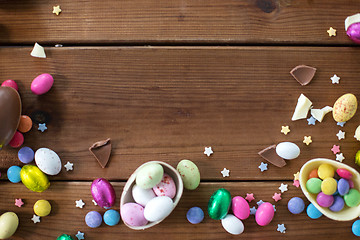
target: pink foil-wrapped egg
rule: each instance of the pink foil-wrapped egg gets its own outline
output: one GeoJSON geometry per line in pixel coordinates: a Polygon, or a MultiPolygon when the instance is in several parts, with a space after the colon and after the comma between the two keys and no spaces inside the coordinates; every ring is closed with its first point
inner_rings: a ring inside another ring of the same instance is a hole
{"type": "Polygon", "coordinates": [[[360,13],[353,15],[346,18],[345,23],[345,29],[347,34],[350,39],[356,43],[360,44],[360,13]]]}
{"type": "Polygon", "coordinates": [[[106,179],[102,178],[97,178],[99,179],[94,180],[91,186],[91,191],[93,198],[97,204],[101,207],[110,207],[114,205],[115,203],[116,196],[115,191],[113,187],[106,179]]]}

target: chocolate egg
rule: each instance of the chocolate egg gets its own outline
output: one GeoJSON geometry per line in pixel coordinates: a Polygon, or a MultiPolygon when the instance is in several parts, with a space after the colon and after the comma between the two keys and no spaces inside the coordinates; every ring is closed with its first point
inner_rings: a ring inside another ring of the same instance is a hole
{"type": "Polygon", "coordinates": [[[360,44],[360,13],[353,15],[346,18],[345,23],[345,29],[347,34],[350,39],[356,43],[360,44]]]}
{"type": "Polygon", "coordinates": [[[217,220],[223,219],[228,213],[230,207],[231,201],[231,195],[229,191],[223,188],[221,188],[214,192],[210,198],[209,202],[208,203],[208,213],[211,218],[217,220]]]}
{"type": "Polygon", "coordinates": [[[110,207],[114,205],[116,197],[115,191],[113,187],[107,180],[103,178],[99,178],[94,180],[91,186],[91,191],[93,198],[97,204],[101,207],[110,207]]]}
{"type": "Polygon", "coordinates": [[[18,92],[14,89],[10,87],[0,87],[0,121],[1,125],[0,132],[0,149],[5,146],[10,142],[14,135],[16,131],[19,124],[21,113],[21,100],[18,92]]]}
{"type": "Polygon", "coordinates": [[[20,172],[20,176],[23,183],[28,189],[33,191],[36,192],[42,192],[46,190],[50,185],[50,183],[46,175],[37,167],[33,165],[26,165],[24,166],[23,166],[20,172]]]}

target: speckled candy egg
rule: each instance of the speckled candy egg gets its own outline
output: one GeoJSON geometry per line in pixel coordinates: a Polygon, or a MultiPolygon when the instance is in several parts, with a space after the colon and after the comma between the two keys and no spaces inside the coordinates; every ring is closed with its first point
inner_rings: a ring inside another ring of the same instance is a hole
{"type": "Polygon", "coordinates": [[[57,175],[61,170],[62,166],[61,161],[59,157],[53,150],[46,148],[39,148],[35,153],[35,162],[38,167],[42,171],[46,174],[51,175],[57,175]]]}
{"type": "Polygon", "coordinates": [[[227,214],[226,217],[221,220],[222,225],[225,230],[229,233],[233,235],[237,235],[241,234],[244,230],[244,225],[240,219],[231,214],[227,214]]]}
{"type": "Polygon", "coordinates": [[[176,193],[176,186],[174,181],[168,174],[164,173],[163,177],[160,183],[158,184],[154,187],[153,188],[154,193],[158,196],[167,196],[171,198],[174,198],[176,193]]]}
{"type": "Polygon", "coordinates": [[[231,195],[229,191],[223,188],[221,188],[214,192],[210,198],[210,199],[208,203],[208,213],[211,218],[217,220],[223,219],[227,214],[230,207],[231,201],[231,195]]]}
{"type": "Polygon", "coordinates": [[[163,176],[164,172],[163,168],[160,164],[156,163],[145,164],[137,173],[136,178],[136,185],[144,189],[148,189],[152,188],[160,182],[163,176]]]}
{"type": "Polygon", "coordinates": [[[240,196],[237,196],[232,199],[232,210],[235,216],[240,219],[243,220],[248,218],[250,214],[250,208],[248,203],[244,198],[240,196]]]}
{"type": "Polygon", "coordinates": [[[96,203],[101,207],[111,207],[115,204],[116,196],[115,191],[113,187],[110,182],[103,178],[99,178],[94,180],[91,186],[91,193],[96,203]]]}
{"type": "Polygon", "coordinates": [[[333,117],[336,122],[345,122],[349,120],[355,115],[357,108],[357,100],[354,94],[348,93],[349,94],[345,94],[339,98],[338,98],[333,107],[333,117]]]}
{"type": "Polygon", "coordinates": [[[39,95],[45,94],[46,93],[50,90],[53,85],[54,81],[53,77],[49,74],[48,73],[44,73],[44,74],[39,75],[32,81],[31,86],[31,90],[34,94],[39,95]]]}
{"type": "Polygon", "coordinates": [[[145,189],[141,188],[135,184],[132,189],[132,196],[136,203],[137,203],[143,206],[146,206],[147,203],[156,196],[153,190],[154,189],[145,189]]]}
{"type": "Polygon", "coordinates": [[[200,173],[198,168],[192,161],[188,160],[183,160],[179,162],[177,166],[177,170],[179,173],[183,181],[184,187],[189,190],[193,190],[197,188],[199,186],[200,182],[200,173]]]}
{"type": "Polygon", "coordinates": [[[262,203],[258,208],[255,214],[255,219],[258,225],[263,226],[265,226],[269,224],[272,220],[274,216],[274,209],[272,204],[268,202],[264,202],[266,203],[262,203]]]}
{"type": "Polygon", "coordinates": [[[144,209],[144,218],[151,222],[160,221],[166,218],[172,211],[174,207],[174,205],[172,199],[166,196],[161,196],[151,199],[147,204],[144,209]]]}
{"type": "Polygon", "coordinates": [[[289,142],[280,142],[276,147],[276,153],[282,158],[287,160],[291,160],[296,158],[298,157],[300,153],[300,149],[295,143],[289,142]]]}
{"type": "Polygon", "coordinates": [[[42,192],[46,190],[50,185],[50,183],[47,177],[38,167],[31,165],[26,165],[24,166],[23,166],[20,172],[20,176],[23,183],[28,189],[33,191],[36,192],[42,192]]]}
{"type": "Polygon", "coordinates": [[[122,204],[120,211],[121,217],[124,222],[128,225],[133,226],[143,226],[147,224],[149,222],[145,219],[144,214],[144,207],[136,203],[127,203],[123,205],[122,204]]]}
{"type": "Polygon", "coordinates": [[[17,215],[13,212],[6,212],[0,216],[0,239],[5,239],[9,238],[15,233],[17,229],[19,224],[19,220],[17,215]]]}

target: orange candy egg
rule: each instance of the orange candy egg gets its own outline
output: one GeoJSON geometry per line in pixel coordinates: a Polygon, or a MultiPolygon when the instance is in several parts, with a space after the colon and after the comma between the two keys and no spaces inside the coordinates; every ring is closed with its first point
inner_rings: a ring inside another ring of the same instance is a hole
{"type": "Polygon", "coordinates": [[[316,169],[318,168],[314,169],[310,172],[309,176],[309,180],[311,178],[318,178],[318,169],[316,169]]]}
{"type": "Polygon", "coordinates": [[[23,133],[29,132],[32,127],[32,121],[30,117],[25,115],[22,115],[20,118],[20,122],[18,128],[19,131],[23,133]]]}

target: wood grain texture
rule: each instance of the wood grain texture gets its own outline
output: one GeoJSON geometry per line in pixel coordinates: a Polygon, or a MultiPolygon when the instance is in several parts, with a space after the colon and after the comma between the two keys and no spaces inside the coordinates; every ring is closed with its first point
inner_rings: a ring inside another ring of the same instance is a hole
{"type": "MultiPolygon", "coordinates": [[[[231,169],[229,180],[238,180],[291,179],[306,161],[319,157],[335,159],[335,155],[330,150],[334,144],[338,144],[345,157],[344,163],[355,167],[354,158],[360,144],[352,137],[359,122],[359,112],[342,128],[336,125],[330,114],[326,115],[323,122],[309,127],[306,120],[290,121],[298,98],[302,92],[312,100],[314,108],[321,108],[327,105],[332,106],[336,99],[349,91],[360,96],[359,67],[360,57],[352,48],[244,47],[193,47],[189,48],[175,47],[112,47],[108,48],[86,47],[80,48],[47,48],[48,59],[37,59],[29,56],[30,48],[0,48],[0,74],[3,80],[14,79],[19,83],[23,104],[23,114],[31,115],[35,111],[40,110],[48,113],[52,117],[44,134],[34,128],[25,135],[25,145],[34,148],[47,147],[57,152],[65,165],[67,161],[74,162],[74,172],[63,171],[51,179],[88,180],[101,176],[114,180],[126,180],[137,167],[150,160],[166,161],[175,167],[181,159],[190,159],[198,165],[203,180],[222,180],[220,172],[224,167],[231,169]],[[288,161],[284,168],[270,166],[268,171],[261,173],[258,167],[262,160],[257,152],[266,147],[284,141],[295,142],[301,149],[301,155],[296,160],[288,161]],[[102,169],[88,149],[95,141],[112,138],[113,151],[107,168],[102,169]],[[51,73],[55,79],[54,88],[42,97],[31,94],[30,85],[33,78],[44,72],[51,73]],[[308,86],[301,86],[290,76],[289,71],[298,64],[305,64],[319,68],[313,80],[308,86]],[[330,77],[335,73],[342,78],[339,85],[331,84],[330,77]],[[214,154],[209,157],[203,154],[204,146],[213,146],[214,154]],[[281,125],[290,125],[291,132],[286,136],[280,133],[281,125]],[[305,135],[312,135],[313,143],[307,147],[302,142],[305,135]],[[340,128],[346,132],[346,139],[339,141],[336,135],[340,128]]],[[[9,147],[0,151],[0,159],[7,159],[10,165],[17,160],[17,151],[9,147]]]]}
{"type": "Polygon", "coordinates": [[[359,0],[345,0],[340,2],[336,0],[213,0],[204,1],[190,0],[140,0],[136,1],[126,0],[110,0],[98,1],[82,0],[78,1],[64,0],[57,2],[46,0],[25,1],[21,0],[13,1],[9,0],[1,2],[0,11],[0,43],[10,44],[33,44],[36,40],[42,44],[148,44],[202,44],[206,43],[215,44],[264,44],[352,44],[345,34],[344,21],[347,16],[357,13],[360,6],[359,0]],[[52,7],[57,4],[61,5],[62,13],[58,16],[52,13],[52,7]],[[330,38],[326,31],[331,26],[337,30],[337,36],[330,38]]]}
{"type": "MultiPolygon", "coordinates": [[[[2,183],[0,195],[0,212],[13,211],[17,213],[20,219],[20,225],[18,231],[11,239],[16,240],[24,239],[28,240],[39,239],[53,239],[62,234],[66,233],[74,236],[79,231],[84,231],[86,240],[105,239],[146,239],[150,236],[161,239],[165,236],[169,239],[236,239],[240,237],[246,239],[258,239],[259,237],[269,239],[315,239],[329,239],[329,230],[347,239],[352,239],[351,226],[353,221],[339,222],[328,219],[324,216],[317,220],[311,220],[304,212],[298,215],[291,214],[287,209],[287,203],[290,198],[298,196],[306,200],[300,189],[290,186],[292,182],[283,182],[289,184],[289,191],[282,194],[282,199],[277,203],[271,198],[275,192],[279,192],[278,188],[281,182],[238,182],[202,183],[199,188],[193,191],[185,191],[179,205],[168,218],[158,225],[145,231],[136,231],[128,229],[123,223],[113,227],[107,226],[103,223],[99,228],[93,229],[86,226],[84,219],[87,212],[94,210],[103,214],[105,210],[93,205],[89,182],[58,182],[52,183],[51,187],[41,194],[30,192],[21,184],[2,183]],[[241,236],[232,236],[223,229],[220,222],[210,218],[207,213],[207,204],[212,192],[222,187],[228,189],[233,197],[238,195],[245,197],[247,193],[253,193],[256,199],[248,205],[256,207],[256,201],[263,200],[276,205],[276,212],[273,221],[267,226],[261,227],[256,224],[254,216],[250,215],[248,219],[244,220],[245,230],[241,236]],[[52,205],[52,213],[47,217],[41,218],[41,222],[35,225],[31,220],[33,213],[33,204],[40,199],[48,199],[52,205]],[[201,224],[193,225],[186,221],[186,211],[193,206],[200,206],[205,212],[205,218],[201,224]],[[22,198],[26,204],[21,208],[14,206],[14,198],[22,198]],[[75,200],[83,199],[86,204],[83,209],[75,208],[75,200]],[[277,224],[284,224],[287,229],[285,235],[277,232],[277,224]]],[[[113,183],[117,194],[117,199],[115,209],[119,209],[119,199],[124,183],[113,183]]]]}

